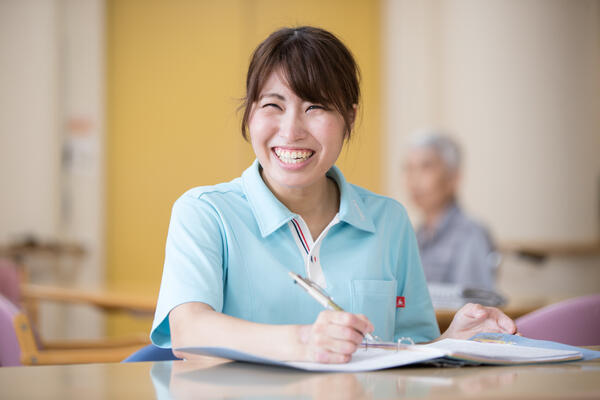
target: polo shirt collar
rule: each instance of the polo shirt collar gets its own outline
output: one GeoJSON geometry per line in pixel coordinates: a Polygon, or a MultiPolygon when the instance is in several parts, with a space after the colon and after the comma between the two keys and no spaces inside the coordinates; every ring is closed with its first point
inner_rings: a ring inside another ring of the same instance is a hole
{"type": "Polygon", "coordinates": [[[369,232],[375,232],[374,222],[367,212],[367,209],[362,199],[358,194],[353,186],[347,182],[340,169],[334,165],[326,174],[337,182],[340,192],[340,206],[338,214],[340,220],[345,222],[361,230],[369,232]]]}
{"type": "MultiPolygon", "coordinates": [[[[270,235],[298,215],[292,212],[282,203],[277,199],[264,182],[259,171],[260,165],[257,158],[250,167],[243,172],[242,177],[243,188],[263,237],[270,235]]],[[[339,168],[333,166],[326,174],[337,182],[340,192],[340,208],[338,214],[339,219],[359,229],[371,232],[375,231],[374,223],[367,213],[364,203],[355,190],[345,179],[339,168]]]]}
{"type": "Polygon", "coordinates": [[[242,177],[243,188],[261,232],[262,237],[266,237],[297,216],[289,210],[286,206],[277,199],[264,182],[259,171],[260,165],[257,158],[249,168],[243,172],[242,177]]]}

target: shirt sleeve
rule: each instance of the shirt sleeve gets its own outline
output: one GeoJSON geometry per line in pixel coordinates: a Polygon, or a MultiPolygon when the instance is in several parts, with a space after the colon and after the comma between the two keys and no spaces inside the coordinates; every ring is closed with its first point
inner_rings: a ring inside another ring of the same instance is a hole
{"type": "Polygon", "coordinates": [[[203,199],[185,193],[173,206],[166,244],[165,260],[160,290],[150,337],[154,344],[163,347],[171,347],[171,336],[168,316],[171,310],[181,304],[192,302],[201,302],[207,304],[217,311],[222,311],[223,303],[223,268],[224,240],[221,220],[217,212],[210,203],[203,199]]]}
{"type": "Polygon", "coordinates": [[[405,213],[405,221],[400,240],[400,252],[398,270],[398,294],[400,298],[396,310],[396,322],[394,339],[397,341],[400,337],[409,337],[416,343],[430,341],[439,337],[440,333],[421,263],[416,237],[408,218],[405,213]]]}

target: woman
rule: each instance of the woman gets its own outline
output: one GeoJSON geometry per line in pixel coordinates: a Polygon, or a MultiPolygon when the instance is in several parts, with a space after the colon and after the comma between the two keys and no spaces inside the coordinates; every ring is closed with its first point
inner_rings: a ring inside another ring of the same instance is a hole
{"type": "MultiPolygon", "coordinates": [[[[255,50],[248,70],[242,132],[245,139],[248,135],[257,159],[240,177],[228,183],[191,189],[174,204],[167,242],[164,272],[151,337],[154,343],[162,347],[205,346],[223,346],[277,359],[341,363],[349,361],[366,333],[371,332],[388,341],[407,335],[417,342],[434,340],[439,333],[420,263],[414,233],[403,207],[395,201],[349,184],[334,165],[345,141],[350,138],[359,102],[358,69],[350,52],[334,35],[318,28],[302,27],[275,31],[255,50]],[[326,311],[289,279],[288,270],[305,275],[325,288],[347,312],[326,311]]],[[[444,337],[468,337],[480,331],[514,332],[515,328],[511,320],[496,309],[469,306],[460,310],[444,337]]],[[[176,353],[180,357],[194,356],[176,353]]]]}

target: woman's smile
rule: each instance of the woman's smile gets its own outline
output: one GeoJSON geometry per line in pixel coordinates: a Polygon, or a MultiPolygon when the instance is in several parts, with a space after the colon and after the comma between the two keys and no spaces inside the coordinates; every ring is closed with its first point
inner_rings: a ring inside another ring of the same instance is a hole
{"type": "Polygon", "coordinates": [[[281,165],[285,168],[299,169],[306,165],[311,159],[311,158],[315,153],[313,150],[300,148],[289,148],[281,147],[277,146],[272,148],[272,152],[277,159],[279,160],[281,165]]]}

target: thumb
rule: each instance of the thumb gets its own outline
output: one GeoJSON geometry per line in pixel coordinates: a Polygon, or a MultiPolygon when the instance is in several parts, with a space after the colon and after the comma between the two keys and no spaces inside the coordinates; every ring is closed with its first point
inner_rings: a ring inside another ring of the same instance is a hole
{"type": "Polygon", "coordinates": [[[515,333],[517,329],[516,325],[513,320],[506,316],[502,316],[498,322],[498,325],[507,333],[513,334],[515,333]]]}
{"type": "Polygon", "coordinates": [[[465,309],[464,315],[467,317],[478,320],[486,318],[488,314],[487,310],[481,305],[479,304],[469,304],[465,309]]]}

